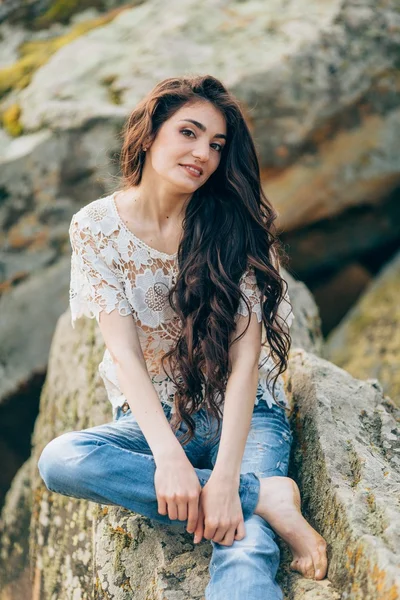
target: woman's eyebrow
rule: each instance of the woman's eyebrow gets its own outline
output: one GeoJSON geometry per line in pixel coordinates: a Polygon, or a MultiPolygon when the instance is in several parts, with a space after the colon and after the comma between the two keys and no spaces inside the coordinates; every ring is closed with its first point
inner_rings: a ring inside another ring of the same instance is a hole
{"type": "MultiPolygon", "coordinates": [[[[191,119],[183,119],[178,122],[185,121],[190,122],[197,126],[200,129],[205,132],[206,130],[206,126],[199,122],[195,120],[191,119]]],[[[215,134],[215,136],[213,137],[227,139],[227,136],[223,134],[219,133],[220,134],[215,134]]]]}

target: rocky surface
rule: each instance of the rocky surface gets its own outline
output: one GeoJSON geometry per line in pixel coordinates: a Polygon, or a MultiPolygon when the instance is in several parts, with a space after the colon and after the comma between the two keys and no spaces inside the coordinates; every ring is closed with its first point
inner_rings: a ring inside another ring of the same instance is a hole
{"type": "Polygon", "coordinates": [[[70,274],[70,259],[66,257],[43,272],[39,272],[17,287],[8,294],[0,298],[0,311],[2,315],[8,315],[8,318],[1,318],[0,325],[0,404],[19,391],[34,373],[46,374],[50,343],[54,332],[54,325],[68,304],[68,294],[70,274]]]}
{"type": "Polygon", "coordinates": [[[32,512],[32,472],[36,467],[30,457],[19,470],[13,481],[13,485],[7,496],[7,505],[1,514],[0,523],[0,600],[30,600],[32,591],[32,585],[29,566],[29,529],[32,512]]]}
{"type": "Polygon", "coordinates": [[[394,600],[400,596],[400,411],[384,393],[378,379],[365,381],[353,378],[349,373],[326,360],[296,348],[290,359],[288,387],[294,409],[292,422],[295,439],[292,467],[302,491],[303,507],[311,522],[328,542],[329,569],[328,578],[340,593],[342,599],[361,600],[394,600]]]}
{"type": "MultiPolygon", "coordinates": [[[[1,3],[0,10],[0,23],[7,19],[7,23],[27,25],[34,30],[41,30],[55,24],[64,23],[68,23],[75,17],[87,9],[97,10],[101,12],[108,10],[123,3],[121,0],[82,0],[78,2],[75,0],[64,0],[60,1],[48,0],[31,0],[27,1],[15,0],[6,0],[1,3]]],[[[142,0],[137,0],[130,5],[139,4],[142,0]]]]}
{"type": "MultiPolygon", "coordinates": [[[[283,544],[283,559],[279,577],[287,599],[321,599],[383,600],[395,598],[400,591],[398,561],[400,526],[400,458],[399,411],[388,397],[384,396],[378,380],[362,381],[317,355],[300,348],[294,340],[286,383],[293,409],[291,418],[295,441],[290,473],[301,485],[305,514],[328,542],[329,561],[328,578],[320,582],[308,581],[289,571],[289,555],[283,544]]],[[[65,431],[82,428],[106,421],[111,417],[105,393],[96,370],[103,348],[99,333],[93,321],[82,319],[75,331],[71,330],[68,311],[59,320],[53,341],[48,374],[42,396],[40,414],[34,432],[31,478],[33,504],[30,545],[35,577],[34,598],[47,600],[56,590],[65,597],[102,598],[106,594],[115,599],[129,599],[134,589],[136,599],[186,598],[190,586],[192,598],[201,598],[208,578],[209,543],[205,541],[195,548],[188,534],[179,526],[171,528],[161,525],[121,508],[99,505],[50,493],[42,484],[35,465],[42,449],[49,440],[65,431]],[[89,574],[95,573],[94,585],[89,574]]],[[[15,514],[16,497],[26,498],[26,487],[21,474],[8,498],[4,515],[15,514]]],[[[17,520],[8,517],[9,527],[18,534],[17,520]]],[[[9,543],[2,555],[12,550],[9,543]]]]}
{"type": "Polygon", "coordinates": [[[343,320],[329,336],[324,343],[323,356],[349,372],[354,376],[363,379],[371,377],[379,379],[385,393],[389,395],[398,406],[400,406],[400,337],[399,333],[400,313],[399,293],[400,287],[400,252],[392,259],[369,285],[359,300],[352,308],[343,320]]]}
{"type": "Polygon", "coordinates": [[[400,181],[399,161],[396,146],[400,125],[397,64],[396,58],[400,41],[400,17],[398,4],[394,0],[383,3],[334,0],[322,3],[306,0],[286,2],[275,0],[266,7],[263,1],[223,3],[189,1],[183,5],[177,0],[167,5],[161,0],[151,0],[139,6],[125,11],[103,27],[95,29],[59,50],[36,74],[29,86],[22,90],[18,101],[21,108],[21,123],[27,132],[45,127],[65,129],[82,126],[88,119],[112,112],[111,98],[117,98],[115,112],[128,111],[161,78],[186,71],[211,72],[220,77],[239,98],[248,112],[260,151],[262,166],[266,168],[266,188],[279,209],[283,226],[292,229],[334,214],[360,203],[375,203],[388,194],[400,181]],[[72,71],[74,76],[64,76],[72,71]]]}

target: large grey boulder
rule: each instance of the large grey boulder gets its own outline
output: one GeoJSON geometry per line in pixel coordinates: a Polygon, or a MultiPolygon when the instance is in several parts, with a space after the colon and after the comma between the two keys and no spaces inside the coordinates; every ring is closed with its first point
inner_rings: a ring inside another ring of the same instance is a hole
{"type": "Polygon", "coordinates": [[[64,311],[68,301],[68,293],[70,277],[70,259],[66,257],[56,264],[36,274],[0,298],[0,312],[2,316],[0,320],[0,405],[17,393],[36,374],[46,374],[49,349],[57,320],[64,311]]]}
{"type": "Polygon", "coordinates": [[[375,203],[389,194],[400,182],[400,165],[396,146],[400,127],[399,96],[397,92],[396,64],[400,40],[399,25],[400,9],[396,0],[380,3],[370,1],[336,0],[310,4],[308,0],[273,0],[266,5],[263,1],[225,3],[206,0],[202,2],[173,0],[167,4],[160,0],[149,0],[144,4],[125,11],[103,27],[98,27],[60,49],[36,74],[17,99],[22,109],[21,123],[27,132],[46,127],[61,129],[81,128],[89,119],[128,112],[162,78],[185,73],[211,73],[221,78],[242,102],[255,133],[263,167],[267,167],[266,188],[277,205],[284,229],[293,229],[363,203],[375,203]]]}
{"type": "Polygon", "coordinates": [[[294,409],[293,426],[295,445],[292,467],[302,491],[303,507],[311,522],[328,542],[329,569],[328,578],[345,600],[383,600],[400,598],[400,411],[385,394],[378,380],[372,379],[365,381],[353,378],[349,373],[326,360],[300,349],[294,349],[290,362],[289,388],[294,409]]]}

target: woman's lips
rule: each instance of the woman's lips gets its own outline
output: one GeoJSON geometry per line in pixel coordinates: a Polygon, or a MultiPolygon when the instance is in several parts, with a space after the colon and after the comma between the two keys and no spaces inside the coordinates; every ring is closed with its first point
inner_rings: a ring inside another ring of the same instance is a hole
{"type": "Polygon", "coordinates": [[[186,170],[188,174],[189,174],[193,177],[198,178],[201,176],[201,173],[198,171],[194,169],[191,169],[191,168],[184,165],[179,165],[181,166],[186,170]]]}

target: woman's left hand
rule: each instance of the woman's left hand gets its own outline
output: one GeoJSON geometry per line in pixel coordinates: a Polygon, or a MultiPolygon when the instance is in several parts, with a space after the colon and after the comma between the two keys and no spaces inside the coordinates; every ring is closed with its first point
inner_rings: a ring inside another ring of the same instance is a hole
{"type": "Polygon", "coordinates": [[[231,546],[235,540],[241,540],[246,536],[242,509],[238,489],[239,484],[229,480],[220,479],[217,475],[211,475],[208,481],[202,489],[200,494],[199,505],[198,520],[194,534],[194,542],[199,543],[203,536],[207,539],[212,540],[222,545],[231,546]]]}

